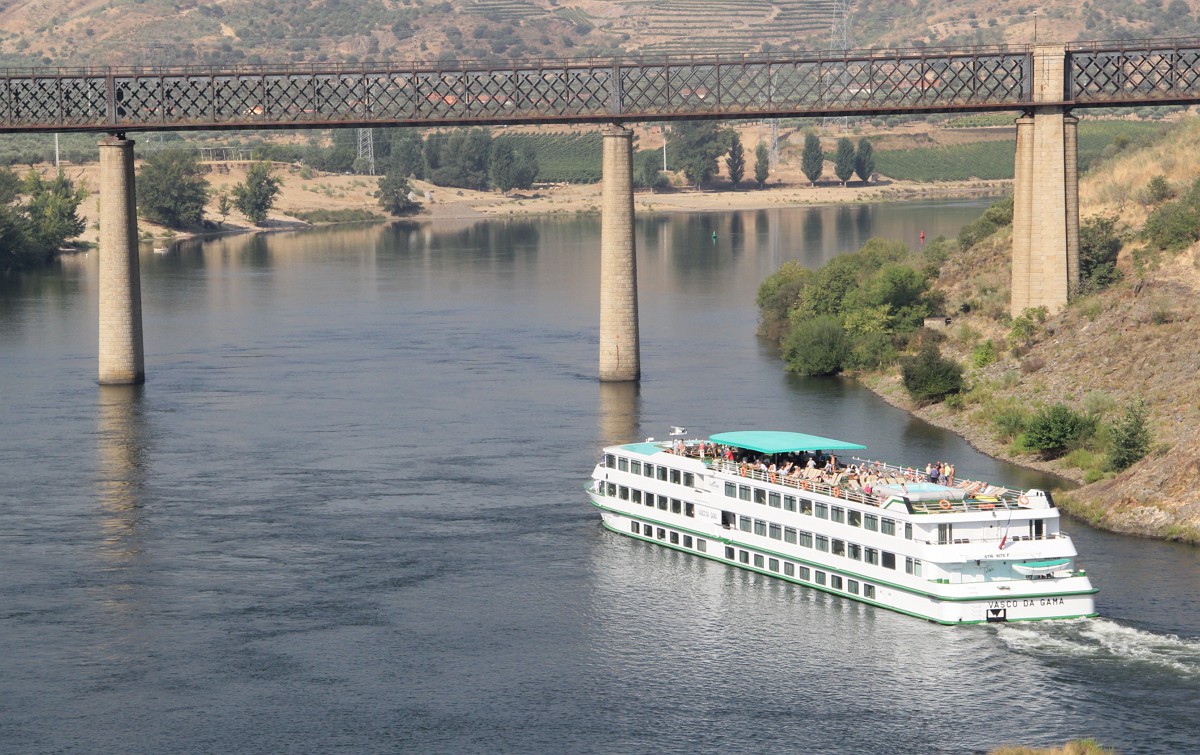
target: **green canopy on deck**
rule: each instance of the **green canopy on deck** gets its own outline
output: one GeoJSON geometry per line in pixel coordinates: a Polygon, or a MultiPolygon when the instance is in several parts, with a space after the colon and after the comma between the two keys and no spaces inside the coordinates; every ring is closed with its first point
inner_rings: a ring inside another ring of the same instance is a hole
{"type": "Polygon", "coordinates": [[[800,433],[777,431],[738,431],[715,434],[708,439],[715,444],[726,445],[771,454],[806,451],[830,451],[865,450],[866,446],[833,439],[800,433]]]}

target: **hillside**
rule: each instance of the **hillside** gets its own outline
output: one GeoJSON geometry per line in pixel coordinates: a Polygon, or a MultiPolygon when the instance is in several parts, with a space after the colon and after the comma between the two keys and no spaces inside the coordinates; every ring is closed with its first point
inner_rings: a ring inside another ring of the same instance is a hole
{"type": "MultiPolygon", "coordinates": [[[[64,0],[10,0],[0,7],[0,63],[10,66],[47,65],[241,64],[263,62],[356,62],[365,60],[504,59],[590,55],[689,54],[700,48],[706,52],[749,52],[779,50],[823,50],[829,47],[835,0],[399,0],[64,0]]],[[[856,0],[848,24],[852,47],[1023,43],[1076,40],[1200,35],[1199,0],[1093,0],[1080,4],[1067,0],[1051,0],[1038,6],[1013,0],[937,3],[930,0],[856,0]]]]}
{"type": "MultiPolygon", "coordinates": [[[[1081,218],[1104,214],[1120,219],[1126,240],[1118,260],[1125,280],[1099,293],[1077,298],[1063,313],[1040,324],[1028,345],[1002,351],[998,362],[967,374],[974,388],[962,403],[913,408],[894,378],[874,380],[874,387],[893,401],[942,426],[954,429],[986,452],[1059,473],[1086,484],[1062,498],[1064,508],[1114,531],[1200,542],[1200,356],[1193,345],[1200,341],[1200,320],[1193,305],[1200,293],[1200,244],[1177,253],[1150,251],[1137,235],[1154,203],[1146,187],[1153,175],[1166,176],[1172,189],[1181,194],[1200,174],[1200,166],[1181,158],[1200,148],[1200,119],[1181,122],[1157,143],[1102,164],[1081,180],[1081,218]],[[1121,474],[1101,479],[1086,451],[1047,462],[1015,450],[997,429],[998,416],[1009,411],[1061,403],[1111,422],[1138,398],[1147,402],[1153,437],[1151,454],[1121,474]]],[[[989,338],[999,345],[1012,344],[1008,324],[1003,318],[1009,296],[1011,231],[1007,228],[944,266],[937,286],[947,295],[947,311],[957,312],[944,349],[966,363],[974,346],[989,338]]]]}

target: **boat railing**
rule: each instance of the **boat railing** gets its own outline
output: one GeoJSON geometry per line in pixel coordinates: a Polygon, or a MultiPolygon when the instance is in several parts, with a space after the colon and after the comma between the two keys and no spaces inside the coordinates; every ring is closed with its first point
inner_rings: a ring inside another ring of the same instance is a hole
{"type": "MultiPolygon", "coordinates": [[[[846,479],[844,472],[834,477],[834,481],[805,477],[803,472],[799,475],[772,472],[721,459],[712,459],[709,463],[710,468],[747,479],[795,489],[802,492],[814,492],[875,507],[884,505],[889,498],[864,492],[857,480],[846,479]]],[[[913,513],[937,514],[988,511],[997,509],[1012,510],[1023,508],[1016,494],[1006,489],[993,487],[981,482],[963,480],[954,486],[967,492],[967,496],[960,500],[910,501],[913,513]]],[[[873,461],[855,459],[866,464],[873,475],[883,478],[879,484],[885,484],[888,477],[907,478],[906,469],[873,461]]]]}

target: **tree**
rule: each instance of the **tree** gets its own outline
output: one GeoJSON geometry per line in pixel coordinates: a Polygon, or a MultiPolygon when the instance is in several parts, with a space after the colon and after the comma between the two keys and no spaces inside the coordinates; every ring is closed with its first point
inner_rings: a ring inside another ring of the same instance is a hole
{"type": "Polygon", "coordinates": [[[770,161],[768,149],[764,143],[760,142],[756,145],[755,154],[755,162],[754,173],[756,181],[760,190],[764,188],[767,179],[770,171],[770,161]]]}
{"type": "Polygon", "coordinates": [[[699,190],[704,182],[708,181],[718,171],[717,160],[728,149],[730,131],[710,121],[691,122],[681,121],[671,126],[669,134],[670,141],[676,151],[681,157],[678,162],[686,178],[699,190]]]}
{"type": "Polygon", "coordinates": [[[854,162],[854,171],[864,183],[869,182],[871,177],[875,171],[875,158],[873,152],[873,147],[868,138],[864,137],[859,140],[854,162]]]}
{"type": "Polygon", "coordinates": [[[271,163],[266,161],[259,161],[252,164],[248,170],[245,181],[236,185],[233,190],[234,194],[234,206],[252,222],[257,225],[263,224],[280,190],[281,180],[271,174],[273,167],[271,163]]]}
{"type": "Polygon", "coordinates": [[[746,164],[744,149],[740,139],[735,134],[731,142],[729,153],[725,160],[726,169],[731,183],[734,190],[738,189],[738,185],[744,176],[746,164]]]}
{"type": "Polygon", "coordinates": [[[660,169],[660,158],[656,152],[643,152],[638,157],[636,185],[655,191],[668,185],[668,178],[660,169]]]}
{"type": "Polygon", "coordinates": [[[1150,433],[1147,423],[1147,411],[1144,401],[1138,400],[1130,404],[1123,419],[1113,426],[1111,436],[1111,446],[1107,460],[1107,469],[1117,472],[1124,470],[1144,457],[1149,450],[1150,442],[1150,433]]]}
{"type": "Polygon", "coordinates": [[[789,332],[783,341],[783,354],[790,371],[807,376],[824,376],[840,373],[850,350],[850,345],[844,330],[836,318],[825,316],[802,321],[789,332]]]}
{"type": "Polygon", "coordinates": [[[393,171],[404,177],[423,178],[426,174],[422,142],[418,139],[412,138],[405,138],[393,143],[389,167],[385,169],[385,173],[393,171]]]}
{"type": "Polygon", "coordinates": [[[150,221],[173,228],[198,225],[203,221],[205,205],[208,199],[209,183],[202,175],[198,159],[194,154],[181,149],[171,149],[152,154],[144,161],[136,183],[137,205],[141,215],[150,221]]]}
{"type": "Polygon", "coordinates": [[[806,135],[801,160],[801,169],[812,185],[821,177],[823,171],[824,155],[822,151],[820,141],[816,134],[811,132],[806,135]]]}
{"type": "Polygon", "coordinates": [[[487,130],[481,128],[453,130],[441,141],[437,149],[427,148],[431,171],[431,179],[436,185],[466,188],[476,190],[486,190],[490,182],[489,166],[492,144],[492,138],[487,130]]]}
{"type": "Polygon", "coordinates": [[[60,172],[53,178],[48,180],[32,172],[23,180],[6,167],[0,167],[0,272],[38,266],[51,260],[68,239],[81,233],[86,226],[76,211],[88,194],[83,187],[77,187],[60,172]]]}
{"type": "Polygon", "coordinates": [[[518,153],[516,174],[517,188],[526,189],[531,189],[540,172],[540,166],[533,145],[527,143],[522,146],[518,153]]]}
{"type": "Polygon", "coordinates": [[[843,137],[838,140],[837,145],[834,162],[834,173],[844,186],[854,173],[855,165],[855,151],[853,143],[849,138],[843,137]]]}
{"type": "Polygon", "coordinates": [[[392,170],[380,178],[378,182],[378,189],[375,193],[380,205],[390,214],[397,217],[415,214],[422,206],[411,198],[412,190],[407,178],[397,170],[392,170]]]}
{"type": "Polygon", "coordinates": [[[492,183],[502,194],[506,194],[517,186],[517,156],[509,139],[498,139],[493,142],[490,157],[490,175],[492,183]]]}
{"type": "Polygon", "coordinates": [[[930,344],[924,347],[916,356],[905,359],[902,364],[902,383],[913,399],[921,403],[936,403],[949,395],[961,392],[963,385],[963,368],[957,362],[943,357],[935,345],[930,344]]]}
{"type": "Polygon", "coordinates": [[[1091,434],[1094,429],[1094,421],[1074,411],[1061,403],[1040,409],[1029,422],[1023,436],[1025,446],[1030,449],[1039,451],[1048,457],[1059,455],[1071,444],[1091,434]]]}
{"type": "Polygon", "coordinates": [[[217,209],[221,217],[220,223],[223,227],[228,215],[233,209],[233,202],[227,192],[221,192],[218,196],[217,209]]]}
{"type": "Polygon", "coordinates": [[[1117,233],[1117,218],[1112,216],[1095,216],[1087,219],[1081,224],[1079,232],[1079,261],[1081,288],[1101,288],[1121,280],[1121,273],[1116,267],[1117,257],[1122,245],[1121,240],[1117,233]]]}

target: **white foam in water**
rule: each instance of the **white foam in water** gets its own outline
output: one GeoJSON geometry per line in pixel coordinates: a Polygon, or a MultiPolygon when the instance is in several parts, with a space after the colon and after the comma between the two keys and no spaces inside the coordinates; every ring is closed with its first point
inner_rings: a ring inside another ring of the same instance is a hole
{"type": "Polygon", "coordinates": [[[1066,657],[1086,657],[1096,659],[1127,660],[1159,667],[1187,675],[1200,675],[1200,640],[1184,639],[1174,635],[1157,634],[1127,626],[1102,618],[1061,622],[1016,623],[997,625],[997,637],[1013,650],[1034,655],[1066,657]]]}

